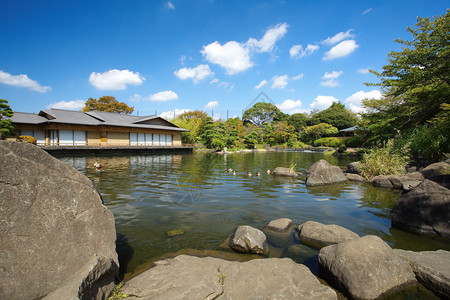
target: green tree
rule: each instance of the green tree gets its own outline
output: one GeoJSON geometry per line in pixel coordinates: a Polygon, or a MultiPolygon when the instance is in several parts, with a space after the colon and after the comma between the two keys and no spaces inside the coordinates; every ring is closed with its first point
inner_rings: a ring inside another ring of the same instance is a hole
{"type": "Polygon", "coordinates": [[[311,143],[317,139],[328,136],[332,136],[337,134],[339,130],[335,127],[329,124],[325,123],[321,123],[316,125],[306,127],[304,131],[302,133],[302,137],[303,141],[310,143],[311,143]]]}
{"type": "Polygon", "coordinates": [[[258,144],[258,132],[254,131],[249,134],[245,136],[245,143],[247,147],[247,148],[251,149],[255,148],[255,145],[258,144]]]}
{"type": "Polygon", "coordinates": [[[226,144],[225,135],[225,126],[223,122],[214,122],[211,117],[207,117],[200,127],[199,130],[199,140],[206,148],[211,149],[220,149],[224,148],[226,144]]]}
{"type": "Polygon", "coordinates": [[[15,127],[14,126],[9,118],[11,118],[14,114],[12,110],[8,104],[8,101],[4,99],[0,99],[0,138],[2,138],[8,135],[12,135],[14,132],[15,127]]]}
{"type": "Polygon", "coordinates": [[[295,127],[294,128],[295,132],[300,132],[303,128],[307,126],[308,117],[305,114],[301,113],[296,113],[291,115],[287,118],[287,120],[288,124],[295,127]]]}
{"type": "Polygon", "coordinates": [[[238,118],[231,118],[225,121],[227,122],[223,123],[225,124],[226,136],[226,146],[232,148],[238,148],[240,147],[245,134],[245,128],[242,121],[238,118]]]}
{"type": "Polygon", "coordinates": [[[398,39],[394,40],[403,46],[402,51],[393,51],[388,54],[388,64],[384,66],[381,73],[371,70],[381,81],[377,83],[365,83],[369,86],[380,86],[384,97],[381,99],[367,99],[362,102],[368,110],[363,116],[372,134],[382,139],[386,139],[395,135],[399,131],[409,130],[426,123],[434,118],[442,112],[442,104],[448,103],[450,96],[450,49],[449,45],[450,19],[450,9],[444,14],[433,19],[419,17],[415,28],[408,27],[407,31],[414,37],[412,41],[398,39]]]}
{"type": "Polygon", "coordinates": [[[199,135],[199,129],[201,125],[207,118],[207,113],[197,110],[195,111],[189,111],[181,114],[174,120],[171,122],[182,128],[190,130],[189,132],[182,132],[182,142],[186,144],[195,144],[199,135]]]}
{"type": "Polygon", "coordinates": [[[260,102],[256,103],[250,108],[244,112],[243,117],[243,122],[248,122],[257,126],[261,128],[264,123],[270,123],[273,121],[279,121],[283,120],[286,116],[274,105],[270,103],[260,102]]]}
{"type": "Polygon", "coordinates": [[[331,106],[328,108],[313,115],[312,118],[312,123],[315,124],[326,123],[331,125],[339,129],[343,129],[351,127],[356,125],[357,121],[357,117],[349,110],[345,106],[345,105],[339,102],[333,102],[331,106]]]}
{"type": "Polygon", "coordinates": [[[125,102],[120,102],[113,96],[103,96],[98,99],[90,98],[86,101],[85,106],[82,110],[85,112],[92,111],[101,111],[117,113],[130,114],[134,111],[134,107],[129,107],[125,102]]]}

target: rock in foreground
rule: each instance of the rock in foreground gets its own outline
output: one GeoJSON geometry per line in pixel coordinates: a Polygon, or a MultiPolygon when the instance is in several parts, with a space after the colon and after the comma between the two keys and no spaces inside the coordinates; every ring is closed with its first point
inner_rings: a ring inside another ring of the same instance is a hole
{"type": "Polygon", "coordinates": [[[450,190],[430,180],[426,180],[418,186],[408,191],[403,191],[396,205],[391,212],[392,225],[411,231],[419,233],[432,234],[437,234],[450,239],[450,190]]]}
{"type": "Polygon", "coordinates": [[[234,250],[242,253],[257,254],[268,254],[269,250],[266,237],[264,233],[257,229],[247,225],[237,226],[230,238],[229,243],[230,248],[234,250]]]}
{"type": "Polygon", "coordinates": [[[330,288],[321,284],[306,266],[298,264],[287,258],[256,259],[243,263],[235,262],[209,257],[202,258],[184,255],[180,255],[175,258],[156,262],[156,267],[150,269],[125,283],[121,293],[133,296],[126,299],[169,299],[173,300],[180,299],[337,299],[336,293],[330,288]]]}
{"type": "Polygon", "coordinates": [[[359,238],[359,235],[345,228],[338,225],[327,225],[312,221],[308,221],[298,226],[298,235],[301,242],[306,245],[319,249],[326,246],[336,244],[353,240],[359,238]]]}
{"type": "Polygon", "coordinates": [[[445,299],[450,297],[450,252],[442,250],[434,251],[415,252],[402,250],[394,250],[397,254],[407,260],[412,267],[417,279],[426,287],[439,296],[445,299]]]}
{"type": "Polygon", "coordinates": [[[339,290],[355,299],[374,299],[386,294],[388,294],[400,288],[415,283],[415,278],[414,273],[406,261],[399,257],[386,243],[376,236],[366,236],[352,241],[329,246],[321,249],[319,253],[319,273],[331,284],[337,287],[339,290]]]}
{"type": "Polygon", "coordinates": [[[333,166],[323,159],[321,159],[310,167],[307,172],[307,176],[306,185],[309,186],[316,186],[335,183],[345,182],[347,179],[342,170],[338,166],[333,166]]]}
{"type": "Polygon", "coordinates": [[[2,165],[0,169],[0,262],[2,277],[0,281],[0,299],[36,299],[49,295],[49,299],[104,299],[114,287],[114,281],[118,273],[118,262],[115,247],[116,234],[113,214],[102,203],[100,196],[89,179],[75,169],[51,156],[36,146],[26,143],[0,141],[0,154],[2,165]]]}

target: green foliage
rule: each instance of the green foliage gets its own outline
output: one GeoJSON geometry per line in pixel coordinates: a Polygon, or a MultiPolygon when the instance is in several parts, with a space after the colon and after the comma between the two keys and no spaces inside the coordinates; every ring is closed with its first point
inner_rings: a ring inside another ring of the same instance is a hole
{"type": "Polygon", "coordinates": [[[252,132],[246,136],[245,137],[245,145],[246,145],[248,149],[253,149],[258,142],[258,133],[255,131],[252,132]]]}
{"type": "Polygon", "coordinates": [[[130,114],[134,111],[134,107],[129,107],[125,102],[120,102],[113,96],[103,96],[98,99],[90,98],[85,102],[85,106],[82,110],[85,112],[92,111],[101,111],[117,113],[130,114]]]}
{"type": "Polygon", "coordinates": [[[129,295],[125,294],[124,294],[120,291],[123,286],[123,282],[120,282],[119,284],[115,286],[112,293],[110,297],[108,297],[108,300],[116,300],[123,299],[129,297],[129,295]]]}
{"type": "Polygon", "coordinates": [[[394,40],[403,46],[401,51],[393,51],[388,54],[388,64],[383,67],[383,72],[370,71],[380,79],[381,83],[366,85],[373,86],[380,86],[384,95],[383,99],[367,99],[362,102],[368,110],[363,116],[373,137],[378,137],[379,142],[397,135],[397,130],[406,131],[425,124],[443,112],[443,105],[447,104],[450,97],[450,45],[448,37],[450,30],[450,9],[444,14],[431,20],[427,18],[418,18],[415,29],[408,26],[407,30],[413,37],[412,42],[401,39],[394,40]]]}
{"type": "Polygon", "coordinates": [[[357,148],[362,146],[363,142],[363,141],[360,137],[354,136],[356,137],[351,137],[346,140],[345,142],[345,146],[351,148],[357,148]]]}
{"type": "Polygon", "coordinates": [[[363,155],[361,167],[361,175],[367,179],[370,179],[378,175],[382,175],[401,174],[405,173],[405,168],[409,158],[408,156],[404,154],[408,150],[404,149],[396,150],[394,148],[394,140],[390,140],[381,148],[374,148],[369,152],[363,155]]]}
{"type": "Polygon", "coordinates": [[[270,103],[258,102],[253,105],[252,107],[245,111],[243,115],[243,119],[244,123],[249,122],[259,127],[262,127],[264,123],[272,123],[272,121],[282,121],[285,116],[276,106],[270,103]]]}
{"type": "Polygon", "coordinates": [[[311,118],[311,123],[314,124],[326,123],[331,125],[335,127],[339,130],[351,127],[356,125],[357,121],[357,117],[349,110],[345,106],[345,105],[339,102],[333,102],[331,106],[324,110],[314,114],[311,118]]]}
{"type": "Polygon", "coordinates": [[[345,139],[342,139],[334,137],[329,137],[327,138],[321,138],[314,141],[313,144],[316,147],[330,147],[337,148],[345,146],[345,139]]]}
{"type": "Polygon", "coordinates": [[[20,141],[22,141],[30,143],[36,145],[37,143],[37,139],[34,137],[25,135],[21,135],[15,140],[20,141]]]}
{"type": "Polygon", "coordinates": [[[329,124],[323,123],[322,123],[315,125],[306,127],[304,131],[302,133],[302,140],[306,142],[311,142],[322,137],[335,135],[338,133],[338,129],[335,127],[329,124]]]}
{"type": "Polygon", "coordinates": [[[201,125],[199,129],[199,140],[206,148],[211,149],[222,149],[226,146],[225,133],[225,126],[223,122],[214,122],[211,117],[207,117],[201,125]]]}
{"type": "Polygon", "coordinates": [[[199,129],[202,123],[206,120],[207,116],[205,112],[199,111],[191,111],[181,114],[174,120],[171,122],[182,128],[190,130],[189,132],[182,132],[182,142],[186,144],[195,144],[199,135],[199,129]]]}
{"type": "Polygon", "coordinates": [[[287,118],[288,125],[293,126],[295,131],[296,132],[300,132],[303,128],[307,126],[308,117],[304,114],[300,113],[296,113],[294,114],[293,114],[287,118]]]}
{"type": "Polygon", "coordinates": [[[12,117],[14,113],[8,104],[7,105],[8,101],[4,99],[0,99],[0,138],[2,138],[5,136],[11,135],[15,132],[14,131],[15,128],[10,119],[5,119],[12,117]]]}

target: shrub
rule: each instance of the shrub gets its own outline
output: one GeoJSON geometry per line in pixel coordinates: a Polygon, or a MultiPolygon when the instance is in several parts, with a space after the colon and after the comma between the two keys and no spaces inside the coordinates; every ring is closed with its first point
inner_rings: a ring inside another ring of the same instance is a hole
{"type": "Polygon", "coordinates": [[[37,139],[35,137],[24,135],[22,135],[17,138],[17,141],[23,141],[28,142],[35,145],[37,144],[37,139]]]}
{"type": "Polygon", "coordinates": [[[363,143],[363,141],[358,137],[352,137],[348,139],[347,139],[345,143],[346,146],[350,148],[360,148],[363,143]]]}
{"type": "Polygon", "coordinates": [[[361,167],[361,175],[367,179],[370,179],[378,175],[383,175],[400,174],[405,173],[405,167],[409,159],[408,155],[402,154],[405,152],[404,149],[396,151],[394,149],[394,144],[393,140],[389,140],[382,148],[374,148],[369,152],[363,155],[361,167]]]}
{"type": "Polygon", "coordinates": [[[345,146],[345,140],[334,137],[330,137],[328,138],[321,138],[314,141],[313,145],[316,147],[329,147],[338,148],[344,146],[345,146]]]}
{"type": "Polygon", "coordinates": [[[428,125],[428,124],[415,129],[414,129],[408,139],[410,149],[410,153],[412,157],[421,157],[426,159],[431,163],[440,161],[440,160],[444,159],[446,153],[450,153],[450,137],[449,132],[435,125],[428,125]]]}

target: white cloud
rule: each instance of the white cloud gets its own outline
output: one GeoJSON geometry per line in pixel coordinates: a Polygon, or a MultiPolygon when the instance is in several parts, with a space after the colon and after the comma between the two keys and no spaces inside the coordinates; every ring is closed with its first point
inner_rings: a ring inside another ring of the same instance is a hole
{"type": "Polygon", "coordinates": [[[218,87],[222,87],[226,89],[228,89],[228,91],[232,91],[234,88],[234,84],[230,84],[229,82],[222,81],[216,78],[210,81],[210,84],[215,85],[218,87]]]}
{"type": "Polygon", "coordinates": [[[210,101],[205,107],[205,109],[211,109],[216,107],[220,104],[219,103],[218,101],[210,101]]]}
{"type": "Polygon", "coordinates": [[[276,104],[277,107],[284,113],[290,114],[299,113],[305,113],[309,111],[300,107],[302,107],[302,103],[301,100],[295,100],[287,99],[280,104],[276,104]]]}
{"type": "Polygon", "coordinates": [[[175,100],[179,98],[177,94],[174,92],[170,90],[168,91],[163,91],[150,95],[149,96],[149,100],[152,101],[161,102],[165,102],[175,100]]]}
{"type": "Polygon", "coordinates": [[[304,76],[304,74],[302,73],[298,75],[293,77],[292,79],[294,80],[298,80],[303,78],[304,76]]]}
{"type": "Polygon", "coordinates": [[[271,52],[274,48],[276,42],[280,39],[287,33],[287,29],[288,25],[287,23],[280,23],[273,27],[268,29],[264,35],[259,41],[253,38],[249,39],[246,44],[251,48],[254,48],[258,53],[265,52],[271,52]]]}
{"type": "Polygon", "coordinates": [[[174,72],[175,75],[182,80],[191,79],[196,83],[213,75],[214,75],[214,72],[212,72],[209,66],[210,65],[203,64],[193,68],[182,68],[174,72]]]}
{"type": "Polygon", "coordinates": [[[274,76],[272,79],[272,88],[278,88],[282,89],[286,87],[288,83],[288,75],[282,75],[280,76],[274,76]]]}
{"type": "Polygon", "coordinates": [[[175,8],[175,7],[169,0],[167,3],[167,8],[174,10],[175,8]]]}
{"type": "Polygon", "coordinates": [[[346,56],[356,50],[359,46],[354,40],[345,40],[333,47],[327,52],[325,54],[323,58],[323,60],[330,60],[346,56]]]}
{"type": "Polygon", "coordinates": [[[319,47],[318,45],[314,45],[308,44],[305,50],[302,45],[295,45],[291,47],[289,51],[290,55],[291,58],[298,59],[307,55],[309,55],[313,53],[319,49],[319,47]]]}
{"type": "Polygon", "coordinates": [[[358,73],[365,74],[369,73],[369,68],[361,68],[357,70],[358,73]]]}
{"type": "Polygon", "coordinates": [[[350,32],[354,29],[350,29],[345,32],[340,32],[335,35],[333,37],[329,37],[325,40],[321,42],[324,44],[329,45],[334,45],[344,40],[351,38],[352,38],[355,36],[350,32]]]}
{"type": "Polygon", "coordinates": [[[316,109],[323,110],[331,106],[332,103],[338,101],[338,99],[332,96],[326,96],[318,95],[310,105],[311,108],[316,109]]]}
{"type": "Polygon", "coordinates": [[[266,85],[268,82],[267,80],[262,80],[256,87],[255,85],[255,89],[259,89],[266,85]]]}
{"type": "Polygon", "coordinates": [[[237,42],[233,41],[228,42],[222,46],[219,42],[216,41],[208,45],[204,46],[201,52],[209,62],[219,65],[226,69],[227,74],[232,75],[244,71],[253,66],[252,62],[250,60],[249,49],[245,47],[237,42]]]}
{"type": "Polygon", "coordinates": [[[338,86],[338,82],[333,79],[331,79],[329,80],[323,81],[320,83],[322,86],[329,87],[334,87],[338,86]]]}
{"type": "Polygon", "coordinates": [[[327,72],[326,71],[322,78],[323,79],[335,79],[339,77],[339,76],[343,74],[343,71],[333,71],[329,73],[327,72]]]}
{"type": "Polygon", "coordinates": [[[167,120],[172,120],[183,113],[188,112],[193,110],[187,109],[174,109],[176,110],[168,111],[164,112],[159,115],[161,117],[167,120]]]}
{"type": "Polygon", "coordinates": [[[37,81],[30,79],[27,75],[23,74],[19,75],[12,75],[6,72],[0,70],[0,83],[2,83],[8,85],[22,87],[27,88],[33,91],[38,91],[36,92],[44,93],[48,91],[51,91],[51,87],[47,86],[43,86],[38,83],[37,81]]]}
{"type": "Polygon", "coordinates": [[[345,103],[348,105],[349,109],[356,113],[360,113],[365,111],[365,110],[362,106],[361,100],[366,99],[366,98],[371,99],[378,99],[382,98],[382,93],[378,90],[374,90],[367,92],[359,91],[357,92],[345,99],[345,103]]]}
{"type": "Polygon", "coordinates": [[[58,109],[77,110],[81,110],[85,105],[85,100],[73,100],[71,101],[62,101],[48,105],[46,108],[48,109],[53,108],[58,109]]]}
{"type": "Polygon", "coordinates": [[[372,11],[372,8],[368,8],[370,9],[366,9],[366,10],[362,12],[362,15],[364,15],[372,11]]]}
{"type": "Polygon", "coordinates": [[[138,72],[133,72],[129,70],[120,70],[114,69],[102,73],[92,72],[89,78],[89,82],[99,90],[125,90],[127,87],[127,85],[138,85],[142,84],[145,78],[141,76],[138,72]]]}

